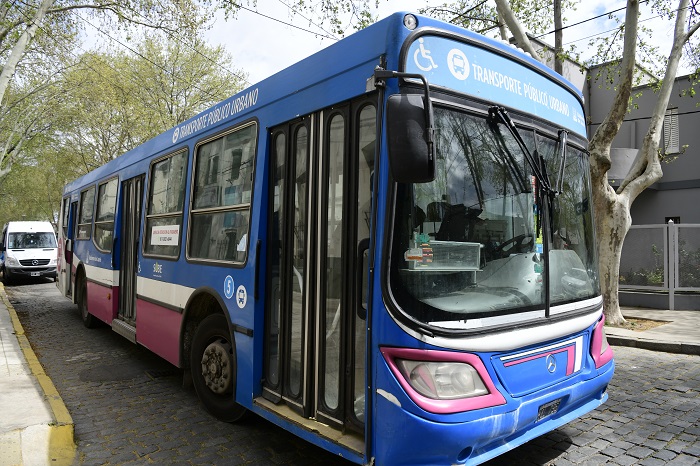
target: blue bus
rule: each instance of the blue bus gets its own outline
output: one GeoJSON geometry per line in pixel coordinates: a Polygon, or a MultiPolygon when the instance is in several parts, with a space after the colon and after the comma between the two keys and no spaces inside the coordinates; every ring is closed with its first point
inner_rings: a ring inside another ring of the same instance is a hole
{"type": "Polygon", "coordinates": [[[576,418],[604,403],[615,365],[606,339],[598,274],[582,96],[568,81],[512,47],[446,23],[408,13],[398,13],[348,37],[199,114],[65,186],[61,209],[59,290],[75,302],[87,328],[101,323],[184,370],[205,408],[220,420],[233,422],[250,411],[335,454],[358,464],[479,464],[576,418]]]}

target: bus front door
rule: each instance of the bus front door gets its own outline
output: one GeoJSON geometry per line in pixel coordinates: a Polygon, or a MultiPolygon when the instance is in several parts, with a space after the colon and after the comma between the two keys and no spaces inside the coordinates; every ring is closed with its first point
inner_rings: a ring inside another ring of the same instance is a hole
{"type": "Polygon", "coordinates": [[[375,105],[366,101],[317,113],[271,130],[271,178],[268,262],[268,300],[266,312],[265,368],[264,397],[274,403],[285,404],[300,416],[316,419],[331,426],[361,433],[364,427],[365,385],[365,325],[361,291],[367,274],[359,273],[368,264],[363,254],[369,237],[371,172],[374,163],[375,105]]]}
{"type": "Polygon", "coordinates": [[[113,330],[135,343],[136,339],[136,286],[138,266],[138,255],[141,212],[141,206],[143,195],[143,175],[123,181],[121,189],[121,227],[117,241],[119,245],[119,266],[120,270],[119,279],[119,309],[117,318],[111,322],[113,330]]]}

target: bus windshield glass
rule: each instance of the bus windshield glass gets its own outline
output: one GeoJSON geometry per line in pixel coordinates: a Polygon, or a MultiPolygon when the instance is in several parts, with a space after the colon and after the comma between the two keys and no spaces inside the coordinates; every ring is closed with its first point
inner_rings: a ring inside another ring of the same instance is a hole
{"type": "Polygon", "coordinates": [[[599,292],[587,155],[571,144],[562,150],[567,140],[530,128],[519,127],[519,134],[530,153],[542,161],[550,183],[561,190],[558,194],[543,189],[541,176],[535,176],[523,149],[503,124],[490,118],[443,108],[435,108],[437,151],[435,180],[426,184],[398,184],[390,270],[391,291],[399,307],[413,319],[429,325],[454,329],[467,329],[479,325],[472,320],[500,316],[499,323],[509,323],[508,315],[518,314],[517,320],[523,320],[523,315],[543,316],[547,302],[551,307],[596,297],[599,292]]]}

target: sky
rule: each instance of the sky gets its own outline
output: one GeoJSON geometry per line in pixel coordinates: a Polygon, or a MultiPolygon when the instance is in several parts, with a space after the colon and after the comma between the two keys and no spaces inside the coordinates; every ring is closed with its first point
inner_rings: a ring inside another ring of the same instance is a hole
{"type": "MultiPolygon", "coordinates": [[[[217,16],[212,28],[205,36],[211,45],[223,45],[232,56],[234,65],[248,73],[251,85],[332,44],[334,40],[311,33],[307,30],[322,31],[301,16],[290,17],[287,5],[288,0],[259,0],[253,9],[261,14],[243,10],[239,11],[236,18],[226,22],[222,15],[217,16]],[[282,23],[292,23],[304,31],[282,23]]],[[[564,35],[564,43],[574,43],[583,53],[584,59],[588,50],[588,36],[608,32],[618,24],[606,15],[598,19],[567,28],[564,35]]],[[[575,12],[564,13],[570,18],[563,20],[565,26],[624,7],[625,0],[581,0],[575,12]]],[[[441,5],[444,1],[408,0],[379,0],[378,17],[383,18],[396,11],[416,11],[428,3],[433,6],[441,5]]],[[[641,23],[654,28],[654,41],[662,46],[664,53],[669,53],[673,32],[673,23],[667,20],[651,19],[641,23]]],[[[652,13],[643,9],[642,20],[653,17],[652,13]]],[[[555,38],[551,35],[542,39],[553,45],[555,38]]],[[[624,10],[614,14],[624,19],[624,10]]]]}

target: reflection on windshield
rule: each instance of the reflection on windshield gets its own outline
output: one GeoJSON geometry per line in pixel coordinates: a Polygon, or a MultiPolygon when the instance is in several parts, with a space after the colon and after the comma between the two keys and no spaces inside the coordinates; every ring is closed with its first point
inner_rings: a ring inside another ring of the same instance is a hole
{"type": "Polygon", "coordinates": [[[529,150],[544,160],[546,173],[557,174],[553,181],[562,192],[548,204],[548,216],[544,217],[538,199],[540,184],[522,150],[509,131],[502,131],[487,119],[436,107],[437,153],[435,181],[422,184],[398,185],[391,269],[392,289],[399,305],[415,319],[440,326],[463,327],[470,318],[539,310],[545,307],[545,280],[549,274],[550,306],[593,297],[598,293],[595,252],[589,197],[588,160],[581,151],[569,146],[563,161],[557,140],[529,130],[520,130],[519,135],[529,150]],[[544,261],[545,244],[550,255],[544,261]]]}

